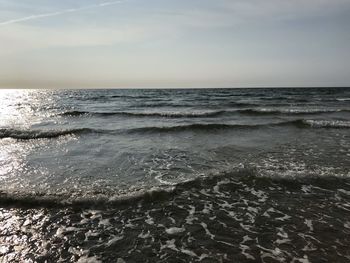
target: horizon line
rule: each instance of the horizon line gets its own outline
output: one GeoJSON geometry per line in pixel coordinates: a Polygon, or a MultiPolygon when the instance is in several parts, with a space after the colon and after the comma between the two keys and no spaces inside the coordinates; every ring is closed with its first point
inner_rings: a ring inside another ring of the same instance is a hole
{"type": "Polygon", "coordinates": [[[50,87],[46,88],[42,87],[33,88],[11,87],[0,87],[0,91],[3,90],[85,90],[83,89],[90,90],[108,90],[106,89],[115,90],[171,90],[175,90],[198,89],[312,89],[333,88],[337,89],[346,88],[350,88],[350,85],[342,86],[336,86],[250,86],[242,87],[244,86],[228,87],[50,87]]]}

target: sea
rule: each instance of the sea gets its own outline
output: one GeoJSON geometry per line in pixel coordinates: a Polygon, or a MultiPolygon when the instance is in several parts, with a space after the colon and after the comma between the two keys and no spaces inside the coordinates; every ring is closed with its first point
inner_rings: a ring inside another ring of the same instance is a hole
{"type": "Polygon", "coordinates": [[[248,89],[154,89],[0,90],[0,262],[114,262],[118,263],[133,262],[350,262],[350,88],[254,88],[248,89]]]}

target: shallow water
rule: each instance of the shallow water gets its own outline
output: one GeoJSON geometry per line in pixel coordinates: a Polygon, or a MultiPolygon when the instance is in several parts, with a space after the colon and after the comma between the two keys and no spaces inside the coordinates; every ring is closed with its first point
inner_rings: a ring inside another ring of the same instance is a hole
{"type": "Polygon", "coordinates": [[[53,262],[62,261],[99,262],[156,262],[251,262],[350,262],[350,238],[350,89],[323,88],[319,89],[239,89],[185,90],[77,90],[65,91],[9,90],[0,92],[0,205],[0,256],[3,261],[53,262]]]}

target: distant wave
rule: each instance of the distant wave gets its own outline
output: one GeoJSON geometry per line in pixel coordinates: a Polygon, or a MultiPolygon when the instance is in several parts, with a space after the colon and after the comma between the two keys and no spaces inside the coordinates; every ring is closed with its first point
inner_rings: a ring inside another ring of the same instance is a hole
{"type": "Polygon", "coordinates": [[[207,111],[199,112],[201,111],[193,112],[129,112],[125,111],[115,112],[97,112],[77,111],[69,111],[61,114],[59,115],[68,116],[79,116],[83,115],[104,116],[115,116],[138,117],[155,117],[178,118],[184,118],[191,117],[189,118],[209,117],[213,117],[221,115],[225,113],[227,111],[207,111]]]}
{"type": "Polygon", "coordinates": [[[350,109],[279,109],[267,108],[264,108],[260,109],[250,109],[238,110],[238,112],[242,114],[253,115],[309,115],[313,115],[325,113],[347,112],[350,112],[350,109]]]}
{"type": "Polygon", "coordinates": [[[194,124],[173,126],[153,127],[145,127],[130,129],[129,132],[170,132],[193,131],[207,131],[218,130],[241,129],[253,129],[267,127],[276,127],[293,126],[299,128],[350,128],[350,121],[346,121],[316,120],[309,120],[299,119],[297,120],[285,121],[273,123],[253,124],[223,124],[219,123],[207,124],[194,124]]]}
{"type": "Polygon", "coordinates": [[[257,124],[224,124],[220,123],[204,124],[196,124],[182,125],[170,126],[156,127],[158,126],[145,127],[130,129],[129,132],[132,133],[149,133],[156,132],[160,133],[165,132],[172,132],[195,131],[207,131],[224,130],[247,129],[253,129],[267,127],[290,126],[295,126],[301,128],[311,127],[312,125],[303,120],[295,120],[293,121],[289,121],[273,123],[257,124]]]}
{"type": "Polygon", "coordinates": [[[24,140],[38,139],[49,138],[56,138],[61,136],[86,133],[97,132],[99,131],[95,130],[94,130],[86,128],[83,128],[79,129],[57,130],[47,130],[49,131],[41,130],[28,130],[6,129],[0,129],[0,139],[5,138],[10,138],[24,140]]]}
{"type": "Polygon", "coordinates": [[[253,128],[258,126],[260,125],[254,125],[226,124],[214,123],[212,124],[193,124],[185,125],[167,126],[159,127],[155,126],[147,127],[136,128],[129,130],[129,132],[134,133],[139,133],[144,132],[148,133],[153,132],[171,132],[192,131],[206,131],[224,129],[238,129],[253,128]]]}
{"type": "Polygon", "coordinates": [[[178,108],[191,107],[195,105],[197,107],[203,107],[210,108],[219,106],[220,107],[252,107],[261,105],[253,102],[226,101],[214,100],[207,99],[203,100],[199,99],[194,99],[192,100],[185,100],[178,102],[164,102],[164,100],[159,100],[157,103],[157,100],[153,100],[148,103],[138,103],[130,104],[130,107],[135,108],[165,108],[169,107],[174,108],[178,108]]]}
{"type": "Polygon", "coordinates": [[[303,120],[304,123],[312,127],[319,128],[350,128],[350,121],[332,120],[303,120]]]}
{"type": "Polygon", "coordinates": [[[100,112],[78,111],[67,111],[58,115],[65,116],[72,116],[70,117],[87,115],[94,116],[114,116],[137,117],[141,118],[144,117],[152,117],[175,118],[195,118],[216,117],[226,115],[233,115],[237,113],[247,115],[300,115],[313,115],[325,113],[350,112],[350,109],[274,109],[265,108],[260,109],[223,110],[196,111],[192,112],[165,112],[134,112],[128,111],[106,112],[100,112]]]}
{"type": "Polygon", "coordinates": [[[115,115],[119,112],[97,112],[81,111],[69,111],[58,114],[58,115],[65,116],[74,116],[91,115],[97,115],[102,116],[107,115],[105,116],[111,115],[115,115]]]}

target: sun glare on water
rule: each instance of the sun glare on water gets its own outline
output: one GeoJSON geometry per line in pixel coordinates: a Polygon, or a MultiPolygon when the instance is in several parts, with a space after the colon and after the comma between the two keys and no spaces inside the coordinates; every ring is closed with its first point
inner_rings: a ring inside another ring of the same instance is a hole
{"type": "Polygon", "coordinates": [[[50,96],[44,96],[45,93],[41,91],[29,90],[0,90],[0,183],[6,181],[9,188],[12,184],[20,187],[21,183],[16,182],[24,176],[21,176],[26,168],[26,159],[32,148],[38,144],[34,142],[28,142],[26,143],[13,137],[15,135],[19,135],[30,131],[35,124],[40,122],[43,117],[38,111],[45,102],[50,100],[50,96]]]}

